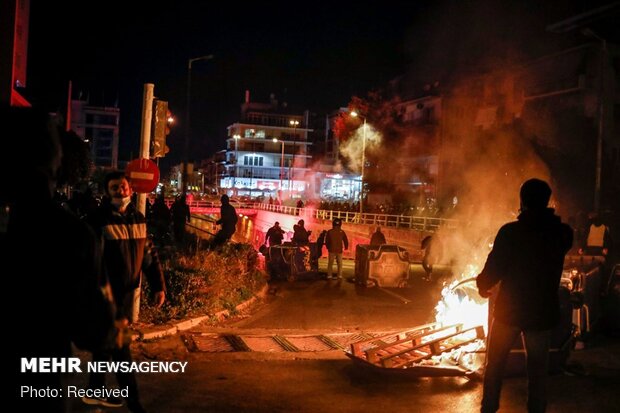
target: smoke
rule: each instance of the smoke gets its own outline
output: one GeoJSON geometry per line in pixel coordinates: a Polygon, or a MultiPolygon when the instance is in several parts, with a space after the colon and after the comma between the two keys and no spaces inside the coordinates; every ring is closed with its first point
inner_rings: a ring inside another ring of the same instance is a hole
{"type": "Polygon", "coordinates": [[[448,214],[459,223],[457,230],[441,230],[437,236],[442,242],[445,254],[444,259],[454,264],[455,268],[462,269],[471,264],[481,270],[497,230],[504,224],[517,218],[519,206],[519,187],[525,180],[535,177],[545,180],[553,185],[548,167],[538,156],[519,119],[506,115],[518,112],[518,99],[512,101],[511,94],[513,74],[505,71],[493,78],[486,78],[483,96],[504,96],[504,99],[490,101],[488,105],[481,104],[481,95],[472,92],[471,85],[481,78],[464,78],[453,90],[451,97],[445,101],[446,122],[440,156],[443,168],[441,187],[450,198],[458,202],[448,214]],[[457,113],[469,113],[469,122],[449,122],[458,118],[457,113]]]}
{"type": "Polygon", "coordinates": [[[382,134],[371,125],[368,122],[367,124],[360,126],[349,139],[342,143],[339,149],[342,156],[346,159],[350,169],[361,174],[362,156],[367,156],[381,146],[382,140],[382,134]]]}

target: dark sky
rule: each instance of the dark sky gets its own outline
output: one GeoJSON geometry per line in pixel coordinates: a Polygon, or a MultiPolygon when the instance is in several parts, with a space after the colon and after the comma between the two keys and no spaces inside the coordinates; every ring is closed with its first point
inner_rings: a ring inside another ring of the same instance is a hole
{"type": "Polygon", "coordinates": [[[250,89],[252,101],[267,101],[271,92],[294,108],[309,109],[321,114],[347,104],[353,94],[361,95],[410,70],[432,67],[445,73],[456,69],[455,60],[471,55],[470,50],[494,50],[486,42],[503,51],[505,43],[514,42],[526,49],[542,36],[546,25],[606,2],[525,0],[517,2],[483,0],[461,1],[398,1],[372,2],[368,5],[357,2],[269,2],[177,1],[154,7],[154,2],[143,2],[147,8],[136,12],[137,1],[70,2],[31,1],[28,97],[55,110],[64,106],[68,79],[72,79],[74,96],[81,92],[89,96],[92,104],[113,105],[117,100],[121,111],[121,159],[128,159],[138,149],[143,83],[155,83],[155,96],[167,101],[180,122],[169,138],[169,162],[182,159],[188,59],[209,54],[215,54],[215,60],[194,63],[192,72],[191,137],[193,154],[200,158],[223,148],[227,125],[237,120],[245,89],[250,89]]]}

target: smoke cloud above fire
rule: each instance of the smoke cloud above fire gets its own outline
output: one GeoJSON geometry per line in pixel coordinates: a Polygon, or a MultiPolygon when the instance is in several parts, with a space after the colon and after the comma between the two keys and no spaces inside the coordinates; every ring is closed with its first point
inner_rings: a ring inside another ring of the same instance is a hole
{"type": "Polygon", "coordinates": [[[340,145],[339,149],[341,155],[347,159],[347,163],[350,169],[358,173],[361,173],[362,158],[362,153],[365,147],[365,154],[372,153],[376,148],[381,146],[382,140],[382,134],[369,124],[368,123],[359,127],[351,137],[340,145]]]}

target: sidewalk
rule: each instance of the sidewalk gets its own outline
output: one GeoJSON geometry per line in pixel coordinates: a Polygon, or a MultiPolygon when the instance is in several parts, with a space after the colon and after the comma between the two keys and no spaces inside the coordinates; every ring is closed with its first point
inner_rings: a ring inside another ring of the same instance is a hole
{"type": "MultiPolygon", "coordinates": [[[[214,314],[210,314],[194,317],[159,325],[145,324],[138,322],[133,324],[131,328],[133,332],[132,337],[132,341],[144,341],[156,339],[177,334],[177,333],[188,330],[196,326],[202,322],[209,319],[222,320],[230,316],[230,310],[223,310],[214,314]]],[[[257,300],[266,296],[269,290],[269,286],[267,283],[260,291],[248,300],[236,306],[235,311],[242,311],[254,304],[257,300]]]]}

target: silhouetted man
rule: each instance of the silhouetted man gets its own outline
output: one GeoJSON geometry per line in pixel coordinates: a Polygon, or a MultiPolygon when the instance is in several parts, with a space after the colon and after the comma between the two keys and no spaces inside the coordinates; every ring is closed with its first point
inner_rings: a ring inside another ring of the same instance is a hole
{"type": "Polygon", "coordinates": [[[551,194],[551,189],[547,183],[538,179],[529,179],[520,188],[521,211],[517,221],[506,224],[499,230],[483,270],[476,279],[480,296],[489,297],[494,286],[500,284],[493,312],[493,318],[488,337],[481,412],[495,412],[499,409],[502,380],[506,360],[516,338],[521,335],[526,352],[528,385],[528,412],[544,412],[546,408],[546,381],[551,330],[558,324],[560,319],[559,286],[565,255],[572,246],[573,230],[556,216],[553,209],[547,207],[551,194]]]}

